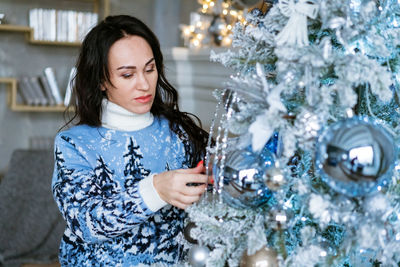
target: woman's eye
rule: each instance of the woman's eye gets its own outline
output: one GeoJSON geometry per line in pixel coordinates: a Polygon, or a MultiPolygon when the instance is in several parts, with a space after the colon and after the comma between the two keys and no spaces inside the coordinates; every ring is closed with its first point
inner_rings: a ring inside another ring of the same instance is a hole
{"type": "Polygon", "coordinates": [[[149,73],[154,71],[154,68],[150,68],[152,69],[147,69],[146,72],[150,72],[149,73]]]}
{"type": "Polygon", "coordinates": [[[124,78],[128,78],[132,77],[132,74],[123,74],[122,77],[124,78]]]}

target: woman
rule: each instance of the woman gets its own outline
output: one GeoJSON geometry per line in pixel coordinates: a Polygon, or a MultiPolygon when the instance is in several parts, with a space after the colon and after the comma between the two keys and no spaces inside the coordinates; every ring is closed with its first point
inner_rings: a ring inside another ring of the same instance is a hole
{"type": "Polygon", "coordinates": [[[184,209],[198,200],[204,191],[207,181],[202,164],[193,168],[203,155],[208,135],[185,113],[179,111],[176,91],[166,80],[163,69],[163,59],[157,38],[145,24],[136,18],[124,15],[107,17],[89,32],[83,42],[77,64],[74,91],[76,98],[75,113],[68,125],[75,121],[75,126],[58,134],[55,140],[55,167],[52,185],[54,197],[67,224],[60,248],[60,262],[62,266],[132,266],[157,262],[169,265],[178,262],[183,254],[176,238],[183,228],[184,209]]]}

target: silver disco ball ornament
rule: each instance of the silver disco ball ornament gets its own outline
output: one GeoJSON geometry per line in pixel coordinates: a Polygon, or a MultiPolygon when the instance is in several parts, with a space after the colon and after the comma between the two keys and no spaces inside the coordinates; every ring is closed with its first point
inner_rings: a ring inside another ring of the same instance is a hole
{"type": "Polygon", "coordinates": [[[263,150],[262,154],[257,154],[247,150],[236,150],[228,152],[224,165],[220,160],[214,167],[214,171],[213,171],[216,189],[221,195],[224,202],[233,207],[238,208],[256,208],[266,203],[272,197],[272,192],[266,184],[266,172],[273,166],[275,161],[273,153],[268,150],[263,150]]]}
{"type": "Polygon", "coordinates": [[[393,137],[377,122],[367,117],[354,117],[337,122],[324,129],[318,139],[316,154],[316,167],[323,180],[334,190],[350,197],[356,197],[365,195],[369,193],[377,191],[381,187],[387,185],[390,180],[396,162],[397,152],[396,146],[393,137]]]}

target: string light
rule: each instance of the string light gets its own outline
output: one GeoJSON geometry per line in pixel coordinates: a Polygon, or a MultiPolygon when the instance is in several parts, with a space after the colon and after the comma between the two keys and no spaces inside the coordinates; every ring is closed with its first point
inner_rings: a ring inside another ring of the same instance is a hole
{"type": "Polygon", "coordinates": [[[185,45],[194,48],[213,46],[230,46],[232,42],[232,30],[234,25],[238,22],[242,23],[245,26],[246,22],[243,14],[243,10],[240,10],[233,8],[231,0],[197,0],[201,7],[197,13],[191,14],[191,25],[181,25],[181,30],[185,45]]]}

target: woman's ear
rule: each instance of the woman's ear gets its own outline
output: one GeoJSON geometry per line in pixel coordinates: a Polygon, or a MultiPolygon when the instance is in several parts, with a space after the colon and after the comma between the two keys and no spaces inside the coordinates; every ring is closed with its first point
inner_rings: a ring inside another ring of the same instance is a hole
{"type": "Polygon", "coordinates": [[[106,91],[106,87],[102,84],[100,86],[101,91],[105,92],[106,91]]]}

